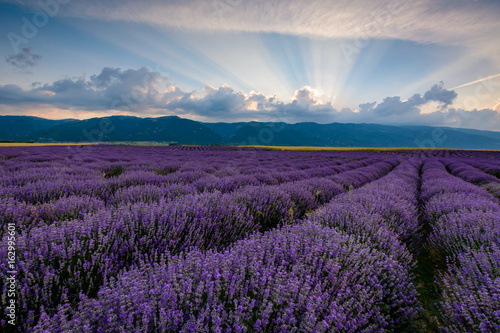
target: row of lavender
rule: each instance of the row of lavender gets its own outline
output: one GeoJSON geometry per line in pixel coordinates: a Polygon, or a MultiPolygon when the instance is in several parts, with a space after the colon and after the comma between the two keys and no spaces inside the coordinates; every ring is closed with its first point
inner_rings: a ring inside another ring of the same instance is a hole
{"type": "MultiPolygon", "coordinates": [[[[458,151],[342,152],[276,152],[254,149],[244,150],[177,151],[171,148],[121,147],[65,148],[25,151],[21,149],[0,151],[1,194],[0,217],[19,226],[18,248],[21,312],[20,331],[235,331],[308,331],[373,332],[411,330],[420,307],[411,271],[420,245],[418,206],[421,167],[432,154],[447,159],[487,158],[487,153],[458,151]],[[55,191],[50,183],[58,183],[55,191]]],[[[2,247],[0,254],[3,264],[6,253],[2,247]]]]}
{"type": "MultiPolygon", "coordinates": [[[[199,153],[180,155],[169,150],[138,148],[131,153],[130,149],[118,147],[116,150],[96,149],[80,151],[76,149],[57,148],[53,151],[17,156],[13,159],[2,160],[0,197],[9,199],[1,202],[0,217],[6,221],[14,220],[29,228],[48,221],[83,217],[85,213],[92,212],[111,204],[116,206],[124,202],[157,202],[164,199],[172,199],[185,195],[217,191],[228,193],[248,186],[267,185],[275,185],[312,178],[330,176],[343,172],[383,161],[383,158],[360,154],[330,155],[316,156],[313,161],[310,155],[260,151],[239,151],[229,154],[225,151],[204,155],[199,153]]],[[[354,179],[337,179],[344,186],[355,185],[362,180],[354,179]]]]}
{"type": "MultiPolygon", "coordinates": [[[[228,193],[217,192],[189,193],[179,197],[169,198],[162,197],[149,200],[126,200],[112,204],[91,200],[101,200],[88,195],[89,203],[83,204],[87,197],[79,201],[82,205],[71,204],[76,198],[63,196],[55,202],[49,202],[49,207],[61,207],[55,211],[69,213],[58,215],[56,221],[53,214],[41,215],[42,224],[29,228],[25,225],[34,221],[26,218],[26,206],[38,213],[47,212],[47,203],[27,204],[22,201],[20,206],[8,205],[14,199],[4,193],[2,200],[2,213],[6,220],[19,225],[18,252],[18,272],[21,317],[23,330],[34,326],[42,313],[50,312],[61,304],[72,304],[82,295],[95,296],[101,285],[124,269],[136,265],[141,261],[156,262],[166,253],[175,254],[194,248],[202,250],[222,248],[253,232],[269,230],[277,226],[293,222],[349,187],[359,186],[382,176],[399,163],[397,158],[376,159],[370,158],[363,162],[352,162],[345,172],[336,174],[332,166],[329,176],[321,178],[314,177],[278,185],[247,186],[228,193]],[[338,185],[334,180],[345,186],[338,185]]],[[[6,257],[6,249],[2,247],[1,258],[6,257]]],[[[318,174],[317,169],[311,168],[310,172],[314,175],[318,174]]],[[[2,272],[8,268],[2,260],[2,272]]],[[[149,184],[144,184],[142,189],[147,190],[149,184]]],[[[1,280],[2,291],[6,288],[1,280]]]]}
{"type": "MultiPolygon", "coordinates": [[[[440,305],[442,330],[446,332],[500,332],[500,205],[497,199],[485,190],[448,173],[445,166],[438,159],[428,159],[424,162],[422,181],[422,198],[425,203],[425,217],[433,229],[428,239],[429,247],[445,258],[447,263],[447,269],[437,278],[442,290],[442,301],[440,305]]],[[[480,183],[484,180],[495,181],[466,164],[454,161],[444,160],[453,173],[469,181],[480,183]]]]}
{"type": "MultiPolygon", "coordinates": [[[[415,264],[413,255],[417,253],[420,245],[418,200],[420,179],[419,174],[422,163],[421,158],[411,158],[398,166],[388,175],[351,192],[337,196],[332,201],[310,216],[308,222],[317,223],[328,226],[335,230],[355,237],[360,241],[388,256],[392,262],[391,267],[400,267],[400,272],[397,276],[381,272],[384,299],[355,297],[359,302],[355,313],[349,313],[348,318],[353,328],[352,332],[364,331],[366,326],[370,328],[365,331],[399,331],[406,329],[411,331],[415,329],[414,321],[421,307],[416,298],[417,292],[415,287],[411,281],[414,277],[411,272],[415,264]],[[375,308],[376,317],[366,316],[360,309],[366,310],[371,307],[375,308]],[[368,324],[378,323],[374,328],[368,324]]],[[[372,291],[379,291],[375,287],[372,291]]]]}
{"type": "MultiPolygon", "coordinates": [[[[232,245],[225,251],[203,253],[195,250],[176,256],[161,257],[153,262],[149,260],[140,261],[136,267],[125,271],[103,285],[96,298],[83,297],[76,310],[66,306],[53,316],[44,313],[36,329],[54,332],[70,331],[79,332],[87,331],[230,332],[264,331],[269,332],[359,332],[390,331],[410,326],[420,308],[410,271],[414,261],[403,240],[413,244],[418,227],[416,200],[420,159],[412,159],[398,166],[388,175],[361,188],[338,196],[325,207],[300,223],[282,227],[263,234],[256,234],[232,245]],[[395,205],[385,209],[383,203],[387,200],[394,201],[395,205]],[[399,194],[393,190],[402,186],[407,192],[399,194]],[[346,205],[357,207],[353,216],[346,205]],[[336,215],[331,211],[340,208],[336,215]]],[[[374,166],[370,169],[360,170],[359,175],[370,176],[373,180],[387,172],[380,166],[374,166]]],[[[300,192],[296,187],[292,193],[300,192]]]]}
{"type": "Polygon", "coordinates": [[[500,159],[494,159],[490,157],[488,158],[452,158],[442,159],[443,164],[445,164],[452,174],[474,184],[482,186],[495,196],[495,197],[500,198],[500,173],[500,159]]]}

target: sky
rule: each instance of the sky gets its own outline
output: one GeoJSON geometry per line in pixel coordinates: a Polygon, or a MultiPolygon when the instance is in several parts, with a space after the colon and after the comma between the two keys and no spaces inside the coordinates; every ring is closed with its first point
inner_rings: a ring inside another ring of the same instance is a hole
{"type": "Polygon", "coordinates": [[[144,1],[122,0],[0,0],[0,115],[27,115],[55,119],[73,118],[80,119],[117,115],[152,117],[173,115],[206,122],[270,121],[331,123],[335,122],[446,126],[500,131],[500,0],[315,0],[150,0],[144,1]]]}

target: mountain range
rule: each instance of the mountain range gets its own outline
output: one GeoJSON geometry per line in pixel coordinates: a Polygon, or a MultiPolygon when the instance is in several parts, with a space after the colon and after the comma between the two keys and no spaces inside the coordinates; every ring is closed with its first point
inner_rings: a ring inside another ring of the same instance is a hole
{"type": "Polygon", "coordinates": [[[372,124],[350,124],[342,123],[320,124],[309,122],[291,124],[280,122],[205,123],[173,116],[153,118],[143,118],[128,116],[115,116],[82,120],[69,119],[55,120],[26,116],[0,116],[0,141],[38,142],[158,142],[174,144],[205,145],[247,145],[343,147],[424,147],[470,149],[500,149],[500,132],[444,127],[416,126],[395,126],[372,124]]]}

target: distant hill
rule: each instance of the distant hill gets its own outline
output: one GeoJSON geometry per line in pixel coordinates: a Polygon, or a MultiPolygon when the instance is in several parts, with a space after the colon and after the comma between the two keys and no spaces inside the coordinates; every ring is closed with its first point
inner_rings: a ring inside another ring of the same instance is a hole
{"type": "Polygon", "coordinates": [[[172,116],[153,118],[142,118],[127,116],[116,116],[83,120],[66,119],[62,120],[50,120],[41,118],[22,116],[0,116],[0,141],[64,142],[119,142],[150,141],[205,145],[213,144],[222,145],[265,145],[288,146],[328,146],[351,147],[425,147],[471,149],[500,149],[500,132],[425,126],[392,126],[372,124],[345,124],[341,123],[323,124],[308,122],[294,124],[261,122],[215,123],[204,123],[172,116]]]}
{"type": "Polygon", "coordinates": [[[0,116],[0,141],[25,141],[29,140],[30,136],[39,131],[70,122],[75,121],[74,119],[54,120],[28,116],[0,116]]]}
{"type": "Polygon", "coordinates": [[[168,117],[150,118],[143,118],[124,116],[111,116],[113,117],[95,118],[59,125],[34,133],[30,137],[33,141],[40,142],[90,142],[143,141],[152,141],[173,142],[181,144],[195,144],[199,145],[214,144],[224,144],[224,139],[201,123],[173,116],[168,117]]]}
{"type": "MultiPolygon", "coordinates": [[[[500,133],[496,132],[465,129],[458,129],[443,127],[417,126],[393,126],[373,124],[346,124],[342,123],[320,124],[309,122],[293,124],[279,123],[261,123],[251,122],[244,125],[240,122],[236,125],[219,123],[211,128],[217,133],[224,137],[227,143],[235,145],[242,144],[252,144],[286,146],[324,146],[347,147],[427,147],[465,149],[500,149],[500,133]],[[228,134],[229,128],[233,128],[233,133],[228,134]],[[271,138],[268,133],[272,133],[271,138]]],[[[212,124],[206,124],[209,128],[212,124]]]]}

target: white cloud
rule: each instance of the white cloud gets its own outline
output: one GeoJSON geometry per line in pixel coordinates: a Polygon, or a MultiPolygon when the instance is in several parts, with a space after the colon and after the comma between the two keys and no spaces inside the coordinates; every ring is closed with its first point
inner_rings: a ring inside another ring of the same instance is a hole
{"type": "Polygon", "coordinates": [[[495,111],[500,112],[500,102],[494,106],[493,109],[495,111]]]}
{"type": "MultiPolygon", "coordinates": [[[[162,0],[136,1],[130,0],[111,0],[107,1],[72,1],[62,6],[59,15],[143,23],[160,27],[177,28],[202,31],[234,31],[273,32],[297,35],[307,35],[331,38],[361,38],[360,43],[365,36],[372,38],[393,38],[426,43],[438,43],[476,47],[475,51],[490,52],[499,48],[499,22],[500,4],[494,1],[420,0],[411,1],[397,0],[319,0],[315,1],[287,0],[162,0]]],[[[38,0],[11,1],[39,9],[38,0]]]]}

